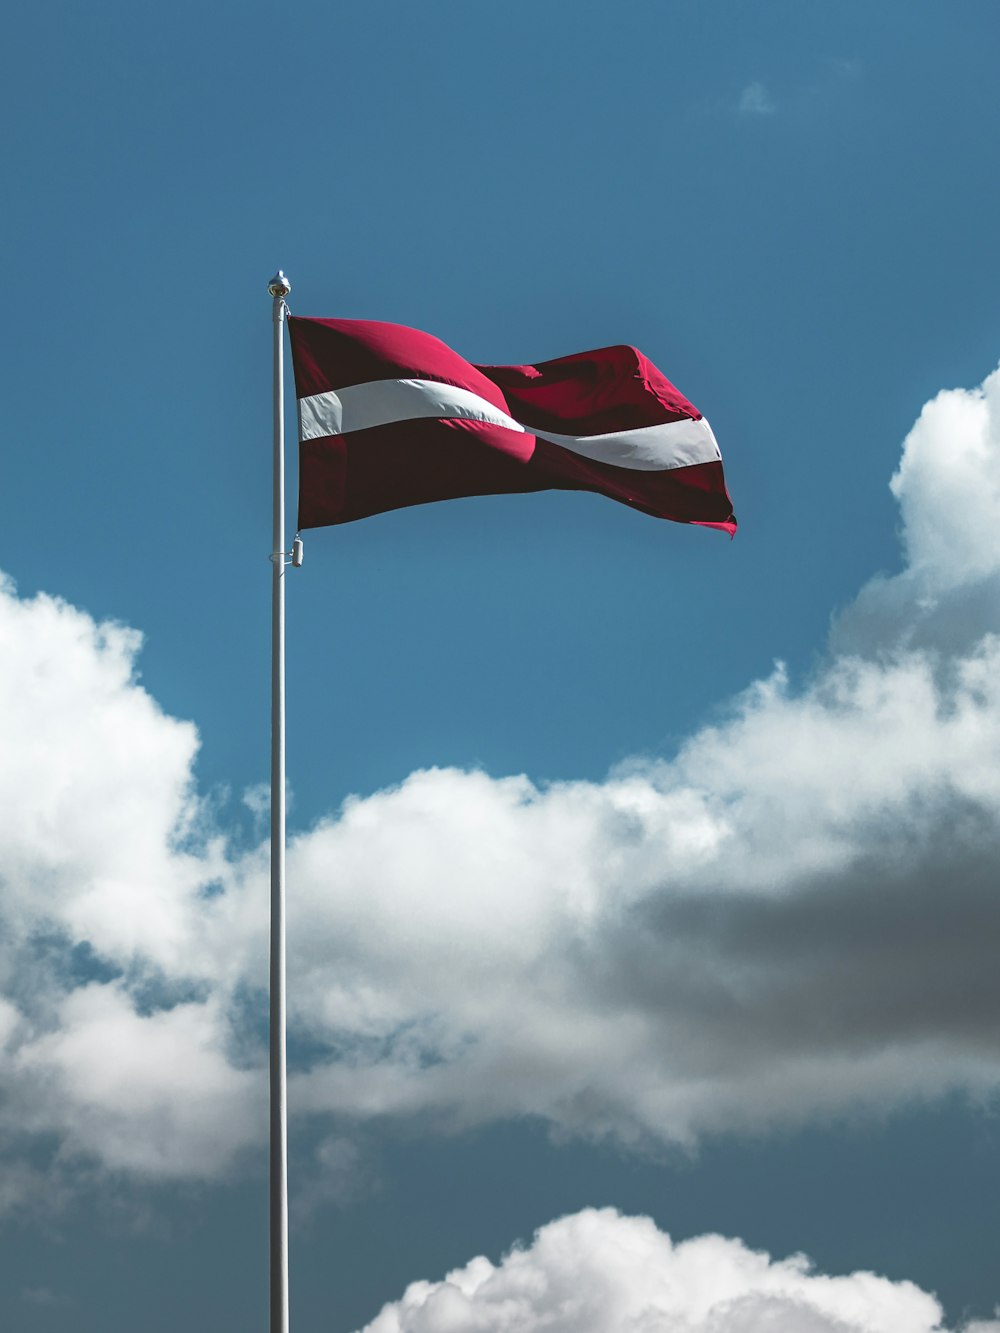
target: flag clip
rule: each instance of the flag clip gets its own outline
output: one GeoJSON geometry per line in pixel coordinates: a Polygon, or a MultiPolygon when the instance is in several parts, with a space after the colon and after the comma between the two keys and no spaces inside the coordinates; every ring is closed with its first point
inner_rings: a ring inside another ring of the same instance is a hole
{"type": "Polygon", "coordinates": [[[268,557],[271,563],[286,565],[290,564],[297,569],[302,567],[304,556],[304,551],[302,539],[296,535],[291,550],[285,551],[272,552],[268,557]]]}

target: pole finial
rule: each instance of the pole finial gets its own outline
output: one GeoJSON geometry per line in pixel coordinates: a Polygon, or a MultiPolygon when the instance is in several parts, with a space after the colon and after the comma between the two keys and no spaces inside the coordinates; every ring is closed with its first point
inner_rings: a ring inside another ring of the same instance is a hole
{"type": "Polygon", "coordinates": [[[283,272],[280,268],[268,283],[268,292],[273,298],[285,297],[291,292],[291,284],[283,272]]]}

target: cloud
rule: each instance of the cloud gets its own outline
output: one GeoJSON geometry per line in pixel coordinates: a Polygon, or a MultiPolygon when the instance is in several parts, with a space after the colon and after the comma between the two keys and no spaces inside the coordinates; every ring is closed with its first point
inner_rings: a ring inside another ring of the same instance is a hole
{"type": "Polygon", "coordinates": [[[954,656],[977,642],[985,630],[1000,625],[1000,548],[995,538],[1000,515],[1000,488],[995,469],[1000,446],[1000,369],[976,388],[944,390],[924,406],[904,445],[900,463],[889,484],[900,506],[905,567],[898,575],[874,578],[839,619],[833,635],[833,651],[873,653],[888,646],[928,648],[954,656]]]}
{"type": "MultiPolygon", "coordinates": [[[[540,1228],[529,1247],[513,1249],[497,1266],[481,1255],[437,1282],[413,1282],[399,1301],[388,1304],[362,1333],[454,1333],[458,1329],[487,1333],[681,1333],[945,1333],[939,1301],[910,1282],[894,1282],[866,1271],[832,1277],[817,1273],[802,1254],[781,1261],[720,1235],[705,1235],[676,1244],[647,1217],[626,1217],[611,1209],[588,1209],[540,1228]]],[[[976,1321],[963,1326],[963,1333],[1000,1333],[1000,1322],[976,1321]]]]}
{"type": "Polygon", "coordinates": [[[764,84],[758,81],[753,81],[745,86],[741,93],[738,104],[738,112],[743,115],[769,115],[774,113],[776,108],[764,84]]]}
{"type": "Polygon", "coordinates": [[[370,1170],[357,1139],[333,1134],[322,1137],[312,1150],[309,1177],[295,1192],[291,1220],[293,1225],[302,1225],[308,1222],[319,1209],[329,1206],[345,1208],[354,1204],[360,1195],[369,1196],[381,1188],[381,1182],[370,1170]]]}
{"type": "Polygon", "coordinates": [[[68,1298],[43,1285],[37,1287],[25,1287],[21,1289],[21,1299],[26,1305],[51,1309],[65,1308],[73,1303],[68,1298]]]}
{"type": "Polygon", "coordinates": [[[78,940],[91,942],[101,954],[123,962],[133,958],[179,972],[198,950],[192,907],[204,863],[182,852],[184,839],[196,830],[200,813],[190,774],[198,739],[193,725],[167,717],[134,679],[134,662],[142,640],[136,632],[112,623],[95,624],[90,617],[53,597],[19,600],[10,581],[0,584],[0,696],[7,761],[0,769],[0,869],[5,919],[22,945],[43,922],[56,920],[78,940]]]}
{"type": "MultiPolygon", "coordinates": [[[[1000,563],[990,539],[1000,508],[1000,371],[975,390],[948,390],[927,405],[907,438],[892,487],[902,513],[903,570],[874,579],[835,623],[828,655],[809,681],[794,684],[780,666],[732,701],[718,723],[693,733],[672,758],[627,763],[603,781],[535,785],[525,777],[430,769],[362,798],[293,837],[289,847],[289,960],[293,1114],[316,1125],[316,1179],[357,1175],[351,1122],[415,1115],[444,1128],[532,1114],[562,1131],[645,1146],[901,1104],[954,1091],[989,1100],[1000,1082],[1000,980],[989,944],[1000,928],[995,884],[1000,817],[1000,563]]],[[[165,715],[136,678],[139,635],[48,597],[20,599],[11,583],[0,585],[0,706],[7,761],[0,771],[0,1114],[0,1203],[21,1207],[37,1179],[38,1144],[49,1144],[63,1185],[71,1165],[151,1179],[220,1177],[261,1145],[264,1137],[267,854],[228,836],[194,786],[195,727],[165,715]]]]}
{"type": "Polygon", "coordinates": [[[205,885],[229,874],[220,837],[209,829],[191,777],[198,740],[193,725],[167,717],[136,681],[134,666],[141,637],[120,625],[101,624],[56,598],[19,599],[9,580],[0,586],[0,701],[6,760],[0,768],[0,1072],[6,1095],[0,1118],[0,1143],[14,1156],[0,1176],[0,1205],[21,1206],[33,1178],[18,1167],[17,1151],[28,1139],[54,1135],[62,1158],[81,1154],[110,1168],[160,1175],[213,1175],[261,1133],[259,1078],[239,1067],[226,996],[254,974],[244,959],[227,970],[224,933],[216,921],[226,910],[203,896],[205,885]]]}
{"type": "Polygon", "coordinates": [[[260,1141],[265,1123],[260,1084],[251,1072],[235,1068],[219,1045],[225,1029],[216,1001],[180,1004],[140,1014],[124,986],[92,983],[73,990],[63,1001],[57,1016],[58,1027],[22,1048],[16,1063],[19,1079],[36,1097],[32,1129],[62,1133],[66,1151],[81,1150],[97,1156],[107,1167],[153,1175],[216,1175],[240,1149],[260,1141]],[[63,1108],[70,1106],[74,1111],[68,1119],[63,1108]]]}
{"type": "MultiPolygon", "coordinates": [[[[855,57],[829,57],[785,87],[781,101],[781,112],[814,121],[817,113],[830,114],[843,105],[851,87],[857,84],[864,74],[862,62],[855,57]]],[[[752,118],[769,117],[777,114],[778,106],[766,84],[759,80],[753,80],[743,87],[735,104],[735,111],[739,116],[752,118]]]]}
{"type": "Polygon", "coordinates": [[[1000,648],[992,639],[942,684],[924,660],[836,663],[806,694],[794,696],[781,673],[744,696],[727,725],[698,734],[673,762],[636,766],[602,784],[564,783],[540,791],[526,781],[444,771],[414,775],[398,789],[367,799],[293,845],[289,865],[297,890],[292,922],[299,1016],[340,1050],[340,1059],[297,1077],[299,1105],[368,1114],[436,1109],[467,1123],[499,1115],[540,1114],[574,1132],[690,1141],[706,1130],[764,1125],[863,1105],[882,1106],[959,1087],[986,1094],[996,1082],[1000,993],[986,942],[1000,924],[992,883],[997,848],[991,813],[1000,799],[994,761],[1000,736],[1000,648]]]}
{"type": "Polygon", "coordinates": [[[846,81],[854,81],[861,77],[863,70],[863,64],[859,57],[834,57],[829,62],[830,68],[836,77],[846,81]]]}

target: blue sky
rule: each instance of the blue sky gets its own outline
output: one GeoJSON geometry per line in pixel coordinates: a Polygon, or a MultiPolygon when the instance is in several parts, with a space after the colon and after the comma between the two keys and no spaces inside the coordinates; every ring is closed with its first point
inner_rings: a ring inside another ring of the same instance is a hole
{"type": "MultiPolygon", "coordinates": [[[[470,498],[307,534],[305,569],[289,578],[290,976],[292,1015],[293,1326],[303,1330],[362,1330],[407,1287],[524,1243],[525,1262],[554,1282],[545,1226],[564,1217],[572,1287],[604,1333],[625,1327],[629,1299],[666,1312],[665,1297],[591,1254],[643,1254],[642,1274],[687,1262],[627,1220],[644,1214],[678,1241],[719,1232],[745,1249],[705,1251],[749,1301],[763,1299],[745,1252],[808,1253],[820,1274],[880,1273],[887,1303],[871,1327],[932,1329],[934,1315],[887,1313],[905,1279],[939,1296],[949,1330],[1000,1303],[995,1263],[1000,997],[993,974],[1000,699],[996,698],[1000,415],[996,5],[568,2],[175,5],[161,13],[109,1],[22,7],[9,18],[2,85],[7,273],[6,452],[0,531],[0,686],[6,742],[0,828],[1,1317],[18,1331],[265,1327],[266,1201],[261,1113],[263,909],[260,794],[268,763],[271,272],[286,269],[294,314],[395,320],[433,331],[475,362],[526,362],[626,340],[640,346],[713,421],[741,525],[737,538],[655,521],[591,495],[470,498]]],[[[467,1326],[494,1329],[488,1297],[469,1278],[467,1326]]],[[[423,1333],[445,1328],[444,1297],[426,1307],[423,1333]]],[[[401,1306],[377,1332],[417,1329],[401,1306]]]]}

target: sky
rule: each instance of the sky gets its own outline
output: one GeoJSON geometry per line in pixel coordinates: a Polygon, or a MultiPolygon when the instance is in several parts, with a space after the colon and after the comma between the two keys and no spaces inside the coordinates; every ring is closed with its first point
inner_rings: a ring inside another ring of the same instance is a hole
{"type": "Polygon", "coordinates": [[[306,533],[304,567],[288,575],[289,1007],[292,1328],[303,1333],[936,1333],[996,1333],[1000,1147],[1000,831],[1000,285],[996,3],[550,0],[176,5],[100,4],[22,4],[7,17],[1,86],[8,305],[0,571],[0,1322],[17,1333],[260,1329],[267,1325],[266,1022],[272,272],[286,270],[293,314],[388,320],[430,330],[474,362],[525,363],[624,341],[639,346],[713,422],[740,525],[736,536],[657,521],[593,495],[558,493],[449,501],[306,533]]]}

